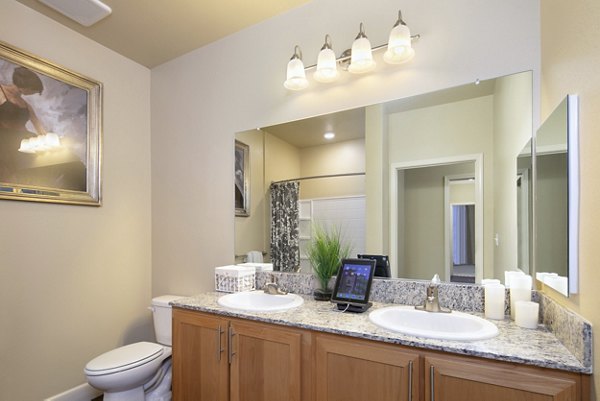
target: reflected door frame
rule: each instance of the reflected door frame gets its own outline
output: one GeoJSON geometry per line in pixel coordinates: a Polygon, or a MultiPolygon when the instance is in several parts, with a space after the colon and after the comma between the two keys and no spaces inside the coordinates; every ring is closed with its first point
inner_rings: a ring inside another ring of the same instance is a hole
{"type": "MultiPolygon", "coordinates": [[[[476,225],[475,230],[475,279],[476,283],[480,283],[483,276],[483,260],[484,255],[483,242],[484,212],[483,195],[483,153],[461,155],[438,158],[392,163],[390,165],[389,199],[390,221],[390,242],[389,246],[390,252],[390,266],[393,277],[398,277],[398,240],[399,236],[398,219],[398,182],[399,172],[404,170],[416,168],[429,167],[468,162],[474,162],[475,192],[476,203],[475,214],[476,225]]],[[[446,271],[447,266],[441,266],[440,269],[446,271]]]]}
{"type": "Polygon", "coordinates": [[[456,175],[449,175],[444,177],[444,217],[445,235],[444,239],[445,247],[445,282],[451,282],[453,266],[453,252],[452,248],[453,240],[453,216],[452,207],[455,205],[475,205],[475,268],[476,274],[475,281],[480,282],[481,278],[477,281],[477,254],[477,245],[483,243],[483,224],[479,220],[478,211],[482,204],[482,200],[481,185],[477,186],[477,181],[474,174],[460,174],[456,175]],[[452,181],[463,181],[469,179],[474,179],[475,197],[474,202],[451,203],[450,199],[450,185],[452,181]]]}

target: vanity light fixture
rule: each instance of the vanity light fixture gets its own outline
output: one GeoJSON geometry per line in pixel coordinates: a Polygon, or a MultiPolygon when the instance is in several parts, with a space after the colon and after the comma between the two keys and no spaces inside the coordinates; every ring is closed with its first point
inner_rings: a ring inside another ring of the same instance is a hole
{"type": "Polygon", "coordinates": [[[293,55],[287,66],[287,77],[284,85],[287,89],[296,91],[304,89],[309,85],[305,72],[306,70],[315,69],[313,77],[317,82],[326,83],[334,82],[339,76],[338,65],[351,73],[360,74],[372,71],[376,66],[372,52],[382,49],[387,49],[383,57],[384,61],[389,64],[400,64],[410,61],[414,56],[414,51],[412,47],[412,40],[420,38],[420,35],[411,35],[409,28],[403,20],[399,10],[397,20],[390,33],[388,43],[374,47],[373,48],[365,33],[363,24],[361,21],[359,32],[351,48],[346,50],[336,59],[332,46],[331,37],[327,34],[323,45],[318,56],[317,64],[305,67],[302,61],[302,55],[299,45],[295,46],[293,55]]]}
{"type": "Polygon", "coordinates": [[[327,132],[323,135],[326,140],[331,140],[335,138],[335,133],[333,132],[327,132]]]}

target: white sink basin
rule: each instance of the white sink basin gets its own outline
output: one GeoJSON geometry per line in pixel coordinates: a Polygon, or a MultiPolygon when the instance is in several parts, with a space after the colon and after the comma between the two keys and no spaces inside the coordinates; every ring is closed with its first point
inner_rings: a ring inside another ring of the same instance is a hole
{"type": "Polygon", "coordinates": [[[219,298],[217,302],[221,306],[234,309],[253,312],[269,312],[282,311],[297,307],[303,304],[303,298],[295,294],[277,295],[273,295],[267,294],[262,291],[253,291],[249,292],[241,292],[225,295],[219,298]]]}
{"type": "Polygon", "coordinates": [[[454,311],[450,313],[435,313],[418,310],[411,306],[394,306],[375,310],[369,314],[369,319],[376,325],[389,330],[409,335],[434,339],[465,341],[483,340],[495,337],[498,333],[497,326],[486,320],[473,315],[454,311]]]}

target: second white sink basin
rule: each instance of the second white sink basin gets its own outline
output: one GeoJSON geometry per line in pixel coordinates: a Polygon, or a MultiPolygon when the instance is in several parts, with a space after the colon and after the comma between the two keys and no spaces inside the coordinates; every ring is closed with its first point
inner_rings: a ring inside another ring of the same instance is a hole
{"type": "Polygon", "coordinates": [[[273,295],[267,294],[262,291],[252,291],[248,292],[241,292],[225,295],[219,298],[217,302],[221,306],[234,309],[253,312],[269,312],[282,311],[297,307],[303,304],[303,298],[295,294],[277,295],[273,295]]]}
{"type": "Polygon", "coordinates": [[[369,319],[376,325],[386,329],[414,336],[436,339],[463,341],[469,341],[489,339],[498,335],[498,329],[496,325],[482,318],[472,315],[455,311],[451,313],[435,313],[418,310],[411,306],[394,306],[375,310],[369,314],[369,319]]]}

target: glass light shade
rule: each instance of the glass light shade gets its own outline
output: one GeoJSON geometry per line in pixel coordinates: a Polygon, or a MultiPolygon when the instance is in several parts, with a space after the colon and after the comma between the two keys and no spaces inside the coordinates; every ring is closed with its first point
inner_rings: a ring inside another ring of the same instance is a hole
{"type": "Polygon", "coordinates": [[[373,59],[370,41],[365,37],[360,37],[355,40],[352,46],[351,61],[348,70],[352,73],[365,73],[371,71],[376,67],[376,63],[373,59]]]}
{"type": "Polygon", "coordinates": [[[314,74],[314,79],[319,82],[326,83],[335,81],[339,75],[337,68],[337,63],[335,54],[332,49],[326,48],[321,50],[318,56],[317,65],[316,70],[314,74]]]}
{"type": "Polygon", "coordinates": [[[406,25],[400,24],[395,26],[390,33],[387,50],[384,54],[384,62],[391,64],[400,64],[411,60],[414,56],[414,51],[411,44],[411,37],[409,28],[406,25]]]}
{"type": "Polygon", "coordinates": [[[308,81],[307,81],[303,63],[301,59],[297,58],[293,58],[293,59],[289,61],[287,68],[287,78],[284,83],[284,87],[290,90],[300,90],[305,89],[308,85],[308,81]]]}

